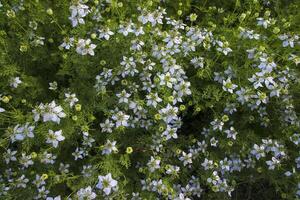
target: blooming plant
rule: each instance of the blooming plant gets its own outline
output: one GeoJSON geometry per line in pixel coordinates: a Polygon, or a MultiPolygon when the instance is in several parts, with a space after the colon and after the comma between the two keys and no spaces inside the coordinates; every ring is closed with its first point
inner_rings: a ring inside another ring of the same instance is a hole
{"type": "Polygon", "coordinates": [[[300,103],[299,99],[300,89],[300,38],[300,0],[238,0],[232,1],[206,0],[58,0],[54,1],[46,0],[0,0],[0,157],[0,199],[44,199],[49,200],[76,199],[167,199],[174,200],[211,199],[300,199],[300,103]]]}

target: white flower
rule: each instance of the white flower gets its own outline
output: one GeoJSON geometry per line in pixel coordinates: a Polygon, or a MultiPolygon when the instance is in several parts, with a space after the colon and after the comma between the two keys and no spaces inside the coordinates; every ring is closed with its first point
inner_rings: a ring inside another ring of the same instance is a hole
{"type": "Polygon", "coordinates": [[[177,128],[173,128],[169,126],[167,126],[166,130],[162,133],[163,137],[164,135],[167,141],[168,140],[172,138],[176,139],[178,138],[177,133],[177,128]]]}
{"type": "Polygon", "coordinates": [[[81,55],[85,55],[90,54],[88,55],[94,56],[95,54],[94,55],[94,50],[96,47],[96,45],[91,43],[91,40],[89,39],[79,39],[77,44],[76,51],[77,53],[81,55]]]}
{"type": "Polygon", "coordinates": [[[204,167],[205,170],[212,169],[214,168],[214,164],[213,160],[208,160],[206,157],[204,161],[201,165],[204,167]]]}
{"type": "Polygon", "coordinates": [[[43,119],[43,122],[52,121],[58,124],[60,123],[60,118],[62,118],[66,117],[66,115],[63,111],[63,109],[61,106],[57,106],[54,100],[49,104],[44,105],[42,102],[37,108],[33,110],[34,116],[34,120],[37,121],[39,120],[41,115],[42,115],[43,119]]]}
{"type": "Polygon", "coordinates": [[[112,153],[113,152],[117,152],[118,150],[116,147],[116,141],[111,142],[110,140],[107,140],[106,144],[104,146],[102,151],[102,155],[108,155],[112,153]]]}
{"type": "Polygon", "coordinates": [[[169,104],[168,103],[167,107],[163,108],[160,110],[159,109],[159,113],[162,115],[162,119],[167,123],[170,123],[171,121],[176,120],[178,119],[177,112],[178,112],[178,108],[176,107],[174,107],[169,104]]]}
{"type": "Polygon", "coordinates": [[[63,43],[59,46],[62,48],[64,48],[68,50],[75,45],[74,44],[75,39],[72,37],[71,38],[67,37],[63,39],[63,43]]]}
{"type": "Polygon", "coordinates": [[[257,25],[259,26],[263,26],[266,30],[271,23],[270,20],[266,19],[259,17],[261,18],[257,18],[257,25]]]}
{"type": "Polygon", "coordinates": [[[104,123],[100,123],[101,129],[102,127],[102,132],[112,133],[112,129],[114,125],[114,123],[113,123],[108,119],[106,119],[104,123]]]}
{"type": "Polygon", "coordinates": [[[69,173],[69,169],[70,165],[68,164],[66,164],[60,163],[59,170],[62,174],[66,174],[69,173]]]}
{"type": "Polygon", "coordinates": [[[134,31],[134,24],[130,21],[131,22],[124,23],[119,25],[119,30],[118,32],[123,34],[124,36],[128,36],[129,33],[133,33],[134,31]]]}
{"type": "Polygon", "coordinates": [[[33,138],[34,136],[34,135],[33,131],[35,127],[33,126],[29,126],[29,123],[27,123],[23,126],[20,126],[19,124],[14,127],[14,134],[12,140],[13,141],[18,140],[16,141],[21,141],[25,139],[26,137],[33,138]]]}
{"type": "Polygon", "coordinates": [[[57,90],[57,83],[55,80],[54,82],[50,82],[49,85],[49,89],[51,90],[55,90],[53,91],[57,90]]]}
{"type": "Polygon", "coordinates": [[[229,91],[227,92],[233,93],[233,90],[237,88],[238,86],[232,83],[230,78],[229,78],[225,81],[224,79],[223,82],[223,87],[222,87],[224,91],[229,91]]]}
{"type": "Polygon", "coordinates": [[[132,46],[131,44],[130,50],[137,51],[141,51],[142,50],[142,46],[144,46],[144,42],[140,40],[132,40],[131,42],[132,46]]]}
{"type": "Polygon", "coordinates": [[[49,130],[48,135],[46,142],[46,143],[54,145],[52,146],[56,148],[57,148],[59,143],[60,142],[64,140],[65,138],[62,134],[62,130],[56,131],[55,132],[51,130],[49,130]]]}
{"type": "Polygon", "coordinates": [[[258,160],[263,157],[265,157],[265,146],[261,145],[261,146],[256,145],[258,144],[254,144],[252,151],[251,149],[251,154],[255,156],[257,160],[258,160]]]}
{"type": "Polygon", "coordinates": [[[178,159],[181,161],[182,161],[184,166],[189,165],[187,164],[192,164],[192,155],[193,154],[189,153],[188,154],[183,151],[182,154],[182,156],[178,159]]]}
{"type": "Polygon", "coordinates": [[[24,153],[23,152],[20,159],[19,157],[19,163],[25,167],[26,168],[30,167],[29,166],[34,164],[34,161],[33,163],[31,155],[27,155],[24,153]]]}
{"type": "Polygon", "coordinates": [[[149,162],[147,164],[148,168],[149,166],[149,171],[152,172],[153,172],[157,169],[160,169],[160,163],[161,161],[157,159],[154,159],[154,158],[152,155],[151,158],[149,162]]]}
{"type": "Polygon", "coordinates": [[[289,138],[290,140],[291,141],[296,145],[299,145],[300,143],[300,134],[295,133],[289,138]]]}
{"type": "Polygon", "coordinates": [[[118,181],[114,180],[111,176],[111,173],[110,173],[105,176],[98,176],[98,182],[96,186],[96,188],[103,190],[103,192],[107,195],[109,195],[110,194],[112,189],[114,190],[118,189],[117,188],[118,181]]]}
{"type": "Polygon", "coordinates": [[[17,152],[18,151],[11,151],[11,149],[7,149],[6,154],[5,152],[3,157],[5,160],[6,164],[9,164],[11,160],[12,161],[17,161],[16,157],[15,156],[17,152]]]}
{"type": "Polygon", "coordinates": [[[291,46],[289,47],[294,48],[294,43],[299,40],[299,36],[298,35],[290,36],[292,35],[283,34],[284,35],[280,35],[278,38],[283,41],[282,46],[284,47],[291,46]]]}
{"type": "Polygon", "coordinates": [[[0,113],[5,112],[5,109],[0,107],[0,113]]]}
{"type": "Polygon", "coordinates": [[[223,131],[227,134],[227,138],[231,138],[235,140],[236,140],[236,137],[237,133],[234,128],[235,127],[230,127],[230,129],[228,130],[223,131]]]}
{"type": "Polygon", "coordinates": [[[274,170],[276,166],[280,164],[280,159],[279,161],[276,157],[272,157],[272,160],[270,160],[266,161],[266,164],[270,167],[267,169],[274,170]]]}
{"type": "Polygon", "coordinates": [[[76,94],[65,93],[65,97],[66,97],[65,101],[69,103],[70,107],[72,107],[76,104],[75,103],[79,101],[77,97],[76,98],[76,94]]]}
{"type": "Polygon", "coordinates": [[[83,18],[89,13],[90,13],[89,8],[88,6],[82,3],[82,0],[78,0],[76,4],[70,6],[71,16],[68,18],[71,20],[73,28],[74,27],[75,27],[79,24],[85,24],[85,22],[83,18]]]}
{"type": "Polygon", "coordinates": [[[162,102],[162,99],[158,97],[158,94],[156,93],[151,93],[147,95],[146,94],[147,102],[147,106],[153,106],[155,109],[157,105],[157,103],[162,102]]]}
{"type": "Polygon", "coordinates": [[[167,165],[166,170],[166,174],[170,174],[174,175],[178,174],[178,173],[180,169],[180,167],[171,165],[167,165]]]}
{"type": "Polygon", "coordinates": [[[112,119],[116,121],[116,127],[118,128],[119,126],[123,126],[127,127],[128,125],[128,120],[130,117],[130,116],[125,114],[121,111],[117,112],[116,114],[112,115],[112,119]]]}
{"type": "Polygon", "coordinates": [[[96,193],[93,192],[91,186],[89,186],[85,188],[81,188],[77,193],[78,200],[91,200],[96,198],[96,193]]]}
{"type": "Polygon", "coordinates": [[[110,36],[114,35],[114,32],[110,31],[110,29],[109,28],[106,28],[98,30],[99,34],[99,39],[103,39],[104,37],[105,40],[109,40],[110,38],[110,36]]]}
{"type": "Polygon", "coordinates": [[[46,200],[61,200],[61,197],[59,196],[55,196],[57,197],[52,198],[54,197],[47,197],[46,200]]]}
{"type": "Polygon", "coordinates": [[[170,88],[172,88],[173,84],[177,82],[177,80],[173,77],[171,76],[170,72],[165,73],[167,74],[161,74],[157,76],[160,78],[160,85],[165,85],[170,88]]]}
{"type": "Polygon", "coordinates": [[[84,148],[78,148],[78,147],[74,150],[76,151],[71,154],[74,156],[74,160],[83,159],[87,154],[87,153],[84,148]]]}
{"type": "Polygon", "coordinates": [[[196,68],[203,68],[204,66],[204,58],[202,57],[195,57],[190,61],[192,65],[196,68]]]}
{"type": "Polygon", "coordinates": [[[16,180],[16,187],[19,188],[26,188],[27,186],[28,181],[29,183],[29,179],[26,178],[25,175],[23,175],[17,179],[16,180]]]}
{"type": "Polygon", "coordinates": [[[40,161],[42,162],[40,163],[47,164],[54,164],[55,162],[56,156],[51,153],[48,153],[46,150],[41,156],[40,161]]]}
{"type": "Polygon", "coordinates": [[[36,174],[36,177],[34,181],[32,182],[35,186],[40,187],[46,184],[46,183],[42,177],[40,175],[36,174]]]}
{"type": "Polygon", "coordinates": [[[20,80],[20,77],[14,77],[16,78],[12,78],[10,82],[10,86],[14,88],[17,88],[19,85],[20,84],[23,82],[20,80]]]}
{"type": "Polygon", "coordinates": [[[132,95],[128,93],[124,90],[122,90],[122,92],[115,95],[119,98],[119,103],[128,103],[128,98],[132,95]]]}

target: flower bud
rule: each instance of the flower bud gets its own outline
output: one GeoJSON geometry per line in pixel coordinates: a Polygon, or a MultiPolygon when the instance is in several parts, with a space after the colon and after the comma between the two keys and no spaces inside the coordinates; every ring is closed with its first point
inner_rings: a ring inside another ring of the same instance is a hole
{"type": "Polygon", "coordinates": [[[129,154],[131,154],[133,152],[133,148],[131,147],[127,147],[126,149],[126,153],[129,154]]]}
{"type": "Polygon", "coordinates": [[[48,15],[53,15],[53,10],[50,8],[48,8],[46,12],[47,12],[48,15]]]}
{"type": "Polygon", "coordinates": [[[76,104],[75,106],[75,110],[79,112],[80,110],[81,112],[81,104],[76,104]]]}

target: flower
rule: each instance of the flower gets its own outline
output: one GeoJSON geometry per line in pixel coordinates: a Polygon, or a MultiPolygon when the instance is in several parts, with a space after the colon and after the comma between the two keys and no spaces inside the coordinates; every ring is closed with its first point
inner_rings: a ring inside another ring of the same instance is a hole
{"type": "Polygon", "coordinates": [[[114,35],[114,32],[110,31],[110,29],[108,28],[102,28],[104,29],[100,29],[98,30],[99,34],[99,39],[103,39],[108,40],[110,39],[110,36],[114,35]]]}
{"type": "Polygon", "coordinates": [[[155,108],[157,107],[157,103],[162,102],[162,100],[159,96],[158,98],[158,94],[156,93],[151,93],[147,95],[146,94],[147,102],[147,106],[153,106],[155,108]]]}
{"type": "Polygon", "coordinates": [[[184,166],[189,165],[187,164],[192,164],[192,155],[193,154],[189,153],[188,154],[183,151],[182,154],[182,156],[178,159],[181,161],[182,161],[184,166]]]}
{"type": "Polygon", "coordinates": [[[91,186],[89,186],[85,188],[82,188],[77,192],[78,200],[91,200],[96,198],[96,193],[93,192],[91,186]]]}
{"type": "Polygon", "coordinates": [[[45,104],[41,103],[37,108],[33,110],[34,116],[34,120],[37,121],[39,120],[41,115],[42,115],[43,119],[44,122],[51,121],[52,121],[58,124],[60,123],[60,118],[62,118],[66,117],[66,115],[63,111],[63,109],[61,106],[57,106],[54,100],[49,104],[45,104]]]}
{"type": "Polygon", "coordinates": [[[54,82],[50,82],[49,85],[49,89],[51,90],[55,90],[53,91],[57,90],[57,83],[55,80],[54,82]]]}
{"type": "Polygon", "coordinates": [[[65,101],[69,103],[70,107],[72,107],[76,104],[75,103],[79,101],[77,97],[76,98],[76,94],[65,93],[65,97],[66,97],[65,101]]]}
{"type": "Polygon", "coordinates": [[[7,165],[8,163],[9,165],[10,161],[17,161],[16,157],[15,156],[17,152],[18,151],[12,151],[11,149],[7,149],[6,154],[5,152],[3,156],[7,165]]]}
{"type": "Polygon", "coordinates": [[[116,141],[111,142],[110,140],[107,140],[106,144],[104,146],[102,151],[102,155],[108,155],[112,153],[113,152],[117,152],[118,150],[116,147],[116,141]]]}
{"type": "Polygon", "coordinates": [[[35,127],[33,126],[29,126],[29,123],[27,123],[23,126],[20,126],[19,124],[14,127],[14,135],[12,137],[12,141],[16,141],[14,140],[20,141],[24,140],[26,137],[31,138],[35,137],[34,136],[34,135],[33,131],[35,127]]]}
{"type": "Polygon", "coordinates": [[[114,123],[113,123],[108,119],[106,119],[104,123],[100,123],[100,127],[102,128],[102,132],[112,133],[112,129],[114,125],[114,123]]]}
{"type": "Polygon", "coordinates": [[[92,44],[90,39],[79,39],[77,44],[76,51],[77,53],[81,55],[85,55],[90,54],[88,55],[94,56],[95,54],[94,55],[94,50],[97,46],[94,44],[92,44]]]}
{"type": "Polygon", "coordinates": [[[124,90],[122,90],[122,92],[115,95],[119,98],[119,103],[128,103],[128,99],[131,95],[132,94],[128,93],[124,90]]]}
{"type": "Polygon", "coordinates": [[[72,37],[68,38],[70,37],[67,37],[63,39],[63,43],[59,46],[62,48],[64,48],[68,50],[75,45],[74,44],[75,39],[72,37]]]}
{"type": "Polygon", "coordinates": [[[96,188],[103,190],[103,192],[107,195],[109,195],[110,194],[112,189],[114,190],[118,189],[117,188],[118,181],[114,180],[111,175],[111,173],[110,173],[105,176],[98,176],[98,182],[96,186],[96,188]]]}
{"type": "Polygon", "coordinates": [[[59,143],[60,142],[64,140],[65,140],[65,138],[62,134],[62,130],[57,131],[53,132],[52,130],[49,130],[48,135],[46,142],[46,143],[54,145],[52,146],[56,148],[57,148],[59,143]]]}
{"type": "Polygon", "coordinates": [[[130,116],[125,114],[121,111],[118,111],[117,113],[112,116],[112,119],[116,121],[116,126],[117,128],[121,126],[123,126],[127,127],[128,125],[128,120],[130,117],[130,116]]]}
{"type": "Polygon", "coordinates": [[[154,158],[152,155],[151,158],[149,162],[147,164],[148,168],[149,166],[149,171],[152,172],[153,172],[157,169],[160,169],[160,162],[162,162],[158,159],[154,159],[154,158]]]}
{"type": "Polygon", "coordinates": [[[85,22],[83,18],[88,14],[90,13],[89,8],[88,6],[82,3],[82,0],[78,0],[76,4],[70,6],[71,16],[68,18],[71,20],[73,28],[74,27],[75,27],[79,24],[85,24],[85,22]]]}
{"type": "Polygon", "coordinates": [[[223,82],[223,87],[222,87],[224,91],[229,91],[227,92],[233,93],[233,90],[237,88],[237,85],[236,85],[232,83],[230,78],[229,78],[225,81],[224,79],[223,82]]]}
{"type": "Polygon", "coordinates": [[[12,78],[10,82],[10,86],[14,88],[17,88],[19,85],[20,84],[23,82],[20,80],[20,77],[14,77],[16,78],[12,78]]]}

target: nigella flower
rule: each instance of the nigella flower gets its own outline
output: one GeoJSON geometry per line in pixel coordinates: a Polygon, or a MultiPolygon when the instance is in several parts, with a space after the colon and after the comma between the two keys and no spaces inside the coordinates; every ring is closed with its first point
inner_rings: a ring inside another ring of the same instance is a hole
{"type": "Polygon", "coordinates": [[[116,121],[116,127],[118,128],[119,126],[123,126],[127,127],[128,125],[128,120],[130,117],[130,116],[125,114],[121,111],[117,112],[117,113],[112,115],[112,119],[116,121]]]}
{"type": "Polygon", "coordinates": [[[128,99],[131,95],[132,94],[128,93],[124,90],[122,90],[122,92],[115,95],[119,98],[119,102],[117,103],[128,103],[128,99]]]}
{"type": "Polygon", "coordinates": [[[60,123],[60,118],[62,118],[66,117],[66,115],[63,111],[63,109],[61,106],[57,106],[54,100],[49,104],[45,104],[41,103],[37,108],[33,110],[34,116],[34,120],[37,121],[41,118],[39,117],[42,116],[43,118],[43,122],[52,121],[58,124],[60,123]]]}
{"type": "Polygon", "coordinates": [[[100,29],[98,30],[99,34],[99,39],[103,39],[108,40],[110,39],[110,36],[114,35],[114,32],[110,31],[110,29],[108,28],[102,28],[104,29],[100,29]]]}
{"type": "Polygon", "coordinates": [[[76,51],[77,53],[81,55],[85,55],[90,54],[88,55],[94,56],[95,54],[94,55],[94,50],[96,47],[96,45],[91,43],[91,40],[89,39],[79,39],[77,44],[76,51]]]}
{"type": "Polygon", "coordinates": [[[192,153],[188,153],[188,154],[183,151],[182,154],[181,158],[180,156],[179,159],[181,161],[182,161],[184,166],[189,165],[187,164],[192,164],[192,155],[193,157],[192,153]]]}
{"type": "Polygon", "coordinates": [[[91,186],[89,186],[85,188],[81,188],[77,193],[78,200],[91,200],[96,198],[96,193],[93,192],[91,186]]]}
{"type": "Polygon", "coordinates": [[[49,89],[51,90],[55,90],[53,91],[57,90],[57,83],[55,80],[54,82],[50,82],[49,85],[49,89]]]}
{"type": "Polygon", "coordinates": [[[9,164],[11,160],[12,161],[17,161],[16,157],[15,156],[17,152],[18,151],[12,151],[11,149],[7,149],[6,153],[4,153],[3,157],[5,160],[6,164],[9,164]]]}
{"type": "Polygon", "coordinates": [[[17,88],[19,85],[20,84],[23,82],[20,80],[20,77],[14,77],[16,78],[12,78],[10,82],[10,86],[14,88],[17,88]]]}
{"type": "Polygon", "coordinates": [[[47,139],[46,143],[54,145],[52,146],[56,148],[57,148],[59,143],[60,142],[64,140],[65,138],[62,134],[62,130],[56,131],[55,132],[51,130],[49,130],[47,139]]]}
{"type": "Polygon", "coordinates": [[[268,27],[271,23],[269,19],[265,19],[260,17],[255,19],[257,19],[257,25],[259,26],[263,26],[266,30],[268,27]]]}
{"type": "Polygon", "coordinates": [[[20,159],[19,157],[19,162],[23,167],[28,168],[29,166],[34,164],[33,160],[32,162],[32,157],[31,155],[27,155],[24,153],[20,154],[22,155],[20,159]]]}
{"type": "Polygon", "coordinates": [[[47,197],[46,200],[61,200],[61,197],[59,196],[55,196],[57,197],[47,197]]]}
{"type": "Polygon", "coordinates": [[[287,34],[284,34],[277,37],[284,42],[282,44],[283,47],[286,47],[291,46],[289,47],[294,48],[294,45],[296,44],[293,44],[299,40],[299,36],[297,35],[292,36],[287,34]]]}
{"type": "Polygon", "coordinates": [[[116,147],[116,141],[111,142],[110,140],[107,140],[106,144],[104,146],[102,151],[102,155],[108,155],[112,153],[113,152],[117,152],[118,150],[116,147]]]}
{"type": "Polygon", "coordinates": [[[81,0],[80,0],[75,4],[70,6],[71,16],[68,18],[71,20],[73,28],[74,27],[75,27],[79,24],[85,24],[85,22],[83,18],[88,14],[90,13],[89,7],[87,5],[83,4],[81,0]]]}
{"type": "Polygon", "coordinates": [[[71,38],[67,37],[63,39],[63,43],[59,46],[62,48],[64,48],[68,50],[75,45],[74,44],[75,39],[72,37],[71,38]]]}
{"type": "Polygon", "coordinates": [[[118,181],[114,180],[111,175],[111,173],[110,173],[105,176],[98,176],[98,182],[96,186],[96,188],[103,190],[103,192],[107,195],[109,195],[111,192],[111,190],[115,190],[116,192],[117,188],[118,181]]]}
{"type": "Polygon", "coordinates": [[[149,171],[152,172],[153,172],[157,169],[160,169],[160,164],[161,160],[157,159],[155,159],[152,155],[151,158],[149,162],[147,164],[148,168],[149,166],[149,171]]]}
{"type": "Polygon", "coordinates": [[[65,101],[69,103],[70,107],[72,107],[76,104],[75,103],[79,101],[77,97],[76,98],[76,94],[65,93],[65,97],[66,97],[65,101]]]}
{"type": "Polygon", "coordinates": [[[204,58],[202,57],[193,57],[195,58],[191,59],[190,63],[196,68],[203,68],[204,66],[204,58]]]}
{"type": "Polygon", "coordinates": [[[147,102],[147,106],[153,106],[155,109],[157,105],[159,102],[162,102],[162,100],[160,97],[159,98],[157,93],[151,93],[147,95],[146,94],[147,102]]]}
{"type": "Polygon", "coordinates": [[[100,123],[101,129],[102,127],[102,132],[112,133],[112,129],[114,125],[114,123],[113,123],[108,119],[106,119],[104,123],[100,123]]]}
{"type": "Polygon", "coordinates": [[[29,126],[29,123],[27,123],[23,126],[20,126],[19,124],[14,127],[14,135],[12,135],[12,142],[17,141],[15,140],[21,141],[25,139],[26,137],[33,138],[34,136],[34,135],[33,131],[35,127],[33,126],[29,126]]]}

